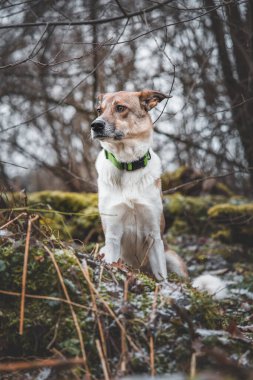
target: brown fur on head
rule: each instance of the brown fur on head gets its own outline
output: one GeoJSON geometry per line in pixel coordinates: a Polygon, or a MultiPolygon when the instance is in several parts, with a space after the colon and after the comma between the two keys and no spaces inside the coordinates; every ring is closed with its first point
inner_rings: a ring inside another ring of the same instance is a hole
{"type": "Polygon", "coordinates": [[[148,111],[154,107],[165,98],[169,98],[170,97],[158,91],[150,90],[146,90],[135,92],[122,91],[113,93],[100,94],[98,97],[98,104],[97,106],[98,118],[103,121],[117,132],[122,133],[123,138],[135,138],[149,136],[152,129],[152,123],[148,111]]]}

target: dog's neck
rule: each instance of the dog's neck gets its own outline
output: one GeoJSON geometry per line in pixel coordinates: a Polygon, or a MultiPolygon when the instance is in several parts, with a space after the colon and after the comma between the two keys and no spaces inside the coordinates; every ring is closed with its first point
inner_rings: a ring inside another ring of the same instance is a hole
{"type": "Polygon", "coordinates": [[[141,140],[135,139],[127,139],[120,141],[115,142],[101,141],[101,146],[105,149],[110,152],[115,156],[118,161],[123,162],[132,162],[137,160],[143,157],[151,147],[153,139],[152,132],[149,137],[149,138],[141,140]]]}

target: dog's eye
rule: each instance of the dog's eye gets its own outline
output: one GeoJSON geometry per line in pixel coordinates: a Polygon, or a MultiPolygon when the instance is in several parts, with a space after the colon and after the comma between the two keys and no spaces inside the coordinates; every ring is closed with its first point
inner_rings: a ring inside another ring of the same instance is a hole
{"type": "Polygon", "coordinates": [[[97,108],[97,114],[100,115],[102,114],[102,109],[101,108],[97,108]]]}
{"type": "Polygon", "coordinates": [[[127,107],[122,105],[117,105],[116,107],[116,111],[120,113],[126,110],[127,107]]]}

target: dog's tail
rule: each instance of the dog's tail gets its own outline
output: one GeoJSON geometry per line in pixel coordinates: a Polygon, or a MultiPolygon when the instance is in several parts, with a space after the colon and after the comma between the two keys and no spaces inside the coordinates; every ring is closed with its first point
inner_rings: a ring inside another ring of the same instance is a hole
{"type": "Polygon", "coordinates": [[[167,249],[165,250],[166,262],[168,271],[176,273],[179,276],[184,278],[188,278],[188,274],[187,267],[185,263],[177,253],[169,249],[167,249]]]}
{"type": "MultiPolygon", "coordinates": [[[[194,279],[192,283],[192,286],[200,291],[206,292],[214,298],[220,300],[226,298],[228,294],[226,283],[218,277],[207,273],[202,275],[201,275],[194,279]]],[[[187,268],[185,262],[181,259],[179,255],[170,249],[166,249],[165,253],[166,257],[166,262],[168,271],[174,272],[179,276],[183,278],[189,278],[187,268]]]]}

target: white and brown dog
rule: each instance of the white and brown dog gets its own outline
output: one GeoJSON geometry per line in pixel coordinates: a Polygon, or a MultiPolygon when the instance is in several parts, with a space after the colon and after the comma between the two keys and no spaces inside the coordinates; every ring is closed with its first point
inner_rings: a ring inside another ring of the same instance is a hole
{"type": "Polygon", "coordinates": [[[98,173],[99,207],[105,238],[105,245],[100,252],[108,263],[116,262],[120,259],[131,267],[151,271],[159,281],[167,278],[167,268],[181,276],[187,276],[187,269],[182,259],[175,253],[165,248],[162,237],[164,225],[163,209],[161,195],[161,163],[159,158],[153,151],[151,147],[153,138],[153,125],[148,111],[164,99],[169,97],[160,92],[149,90],[144,90],[140,92],[131,92],[123,91],[98,95],[97,112],[98,116],[91,124],[92,139],[98,139],[103,149],[99,154],[96,163],[98,173]]]}

